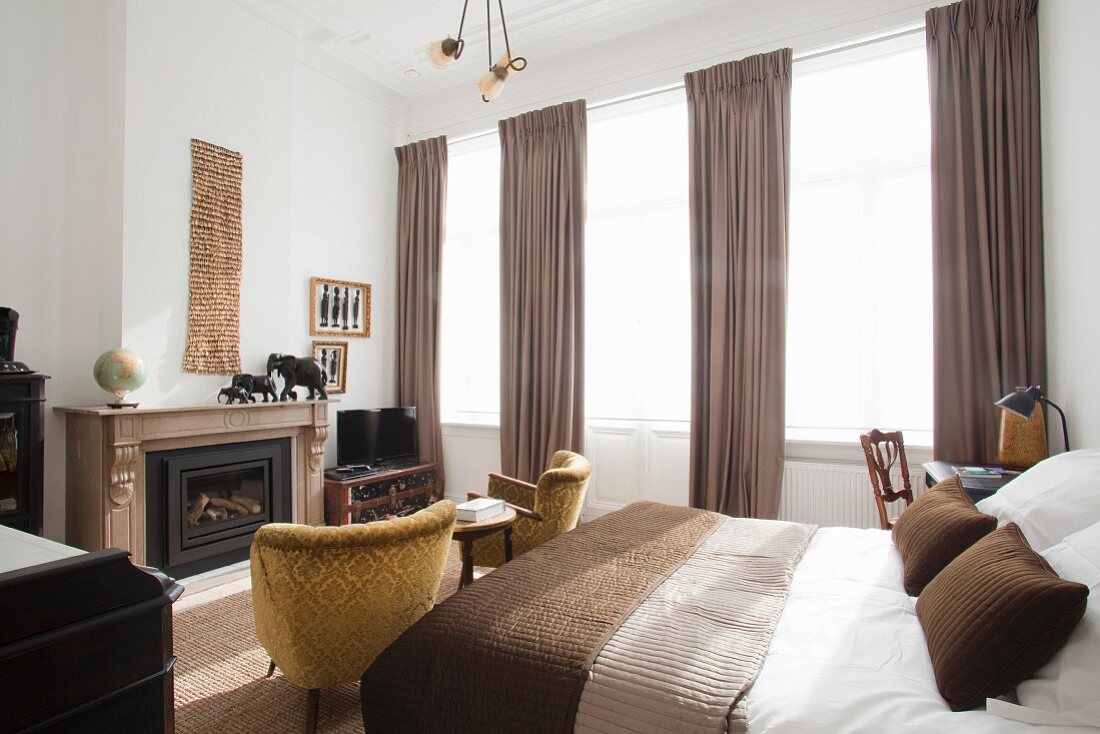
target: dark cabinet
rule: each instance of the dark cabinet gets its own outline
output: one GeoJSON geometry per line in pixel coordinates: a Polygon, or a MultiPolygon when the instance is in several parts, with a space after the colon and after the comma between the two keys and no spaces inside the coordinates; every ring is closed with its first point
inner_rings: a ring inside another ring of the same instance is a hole
{"type": "Polygon", "coordinates": [[[0,375],[0,524],[38,535],[42,533],[45,393],[45,381],[49,377],[39,374],[0,375]]]}
{"type": "MultiPolygon", "coordinates": [[[[135,566],[124,551],[112,548],[19,568],[0,574],[0,718],[0,731],[49,733],[110,732],[161,734],[174,731],[174,663],[172,628],[172,605],[184,590],[163,574],[135,566]]],[[[26,553],[27,544],[8,529],[0,532],[0,553],[9,552],[4,541],[26,553]]]]}

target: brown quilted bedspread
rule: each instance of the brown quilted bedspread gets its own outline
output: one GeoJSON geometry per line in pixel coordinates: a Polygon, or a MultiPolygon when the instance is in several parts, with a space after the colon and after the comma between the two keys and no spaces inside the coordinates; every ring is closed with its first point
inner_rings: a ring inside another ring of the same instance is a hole
{"type": "Polygon", "coordinates": [[[431,611],[388,648],[363,675],[361,685],[365,730],[370,734],[389,732],[571,732],[581,692],[593,660],[618,626],[723,521],[723,516],[699,510],[638,502],[548,542],[482,578],[431,611]]]}

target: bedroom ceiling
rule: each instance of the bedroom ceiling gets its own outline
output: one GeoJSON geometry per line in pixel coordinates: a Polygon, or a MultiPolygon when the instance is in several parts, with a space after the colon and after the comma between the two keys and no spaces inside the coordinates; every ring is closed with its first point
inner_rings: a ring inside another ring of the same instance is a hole
{"type": "MultiPolygon", "coordinates": [[[[484,0],[471,0],[464,35],[468,43],[461,62],[445,70],[434,69],[427,60],[425,50],[428,43],[457,33],[462,0],[236,0],[239,4],[305,42],[316,47],[404,95],[419,96],[457,83],[456,70],[461,69],[471,84],[487,65],[484,0]]],[[[534,61],[651,28],[657,33],[659,27],[671,21],[699,14],[717,6],[728,5],[734,0],[504,0],[510,39],[515,49],[534,61]]],[[[496,0],[492,0],[494,53],[503,48],[496,0]]]]}

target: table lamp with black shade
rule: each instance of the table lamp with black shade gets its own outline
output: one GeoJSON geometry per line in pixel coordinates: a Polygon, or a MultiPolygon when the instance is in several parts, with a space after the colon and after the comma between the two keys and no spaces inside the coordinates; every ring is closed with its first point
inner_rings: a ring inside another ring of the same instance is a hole
{"type": "Polygon", "coordinates": [[[1063,410],[1044,395],[1040,386],[1033,385],[1025,389],[1019,389],[1006,395],[994,403],[997,407],[1026,421],[1032,417],[1039,402],[1047,403],[1058,412],[1061,419],[1065,451],[1069,451],[1070,448],[1066,418],[1063,410]]]}

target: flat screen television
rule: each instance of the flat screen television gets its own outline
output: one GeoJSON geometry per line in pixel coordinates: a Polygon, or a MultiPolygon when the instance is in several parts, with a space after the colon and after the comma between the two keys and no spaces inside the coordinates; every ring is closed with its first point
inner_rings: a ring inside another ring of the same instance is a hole
{"type": "Polygon", "coordinates": [[[415,407],[385,408],[337,411],[337,462],[340,467],[356,465],[375,465],[399,459],[417,458],[417,424],[415,407]]]}

